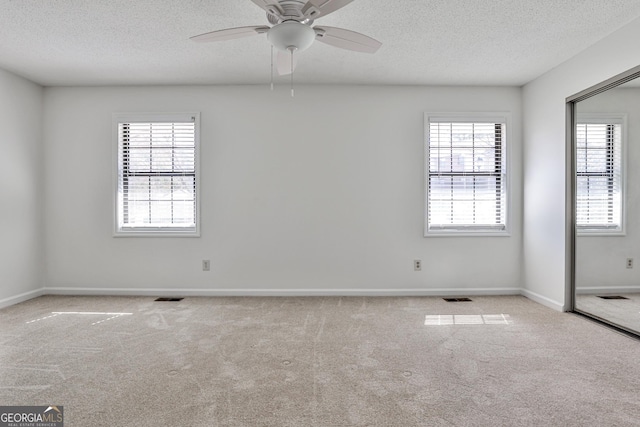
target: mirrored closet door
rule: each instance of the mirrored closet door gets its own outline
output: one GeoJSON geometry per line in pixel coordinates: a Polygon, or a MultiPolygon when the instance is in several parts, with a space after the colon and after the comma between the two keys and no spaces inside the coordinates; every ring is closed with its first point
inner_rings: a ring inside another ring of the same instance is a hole
{"type": "Polygon", "coordinates": [[[570,187],[568,191],[572,201],[570,210],[573,246],[573,310],[632,333],[640,334],[640,66],[568,99],[569,151],[569,167],[570,187]]]}

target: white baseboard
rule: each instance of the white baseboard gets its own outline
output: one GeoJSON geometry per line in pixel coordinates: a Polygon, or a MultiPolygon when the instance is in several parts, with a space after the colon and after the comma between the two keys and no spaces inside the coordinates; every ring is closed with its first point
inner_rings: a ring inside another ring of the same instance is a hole
{"type": "Polygon", "coordinates": [[[42,288],[27,292],[0,300],[0,309],[13,305],[41,296],[45,294],[45,290],[42,288]]]}
{"type": "MultiPolygon", "coordinates": [[[[522,295],[536,302],[558,311],[563,311],[563,304],[538,294],[521,288],[447,288],[425,289],[181,289],[107,288],[46,287],[0,300],[0,308],[2,308],[44,295],[108,296],[141,296],[198,297],[249,296],[390,296],[430,296],[434,297],[447,296],[488,296],[511,295],[522,295]]],[[[630,286],[623,290],[630,291],[630,286]]]]}
{"type": "Polygon", "coordinates": [[[605,286],[599,287],[581,287],[576,289],[576,294],[581,295],[606,294],[629,293],[640,293],[640,286],[613,286],[609,287],[605,286]]]}
{"type": "Polygon", "coordinates": [[[465,288],[413,289],[180,289],[174,288],[170,289],[118,288],[86,288],[64,287],[49,287],[44,289],[46,294],[57,295],[81,295],[128,296],[160,296],[177,297],[200,296],[204,297],[227,296],[446,296],[521,295],[523,291],[519,288],[465,288]]]}
{"type": "Polygon", "coordinates": [[[533,301],[548,307],[557,311],[565,311],[564,305],[558,302],[531,291],[522,288],[521,293],[522,295],[532,300],[533,301]]]}

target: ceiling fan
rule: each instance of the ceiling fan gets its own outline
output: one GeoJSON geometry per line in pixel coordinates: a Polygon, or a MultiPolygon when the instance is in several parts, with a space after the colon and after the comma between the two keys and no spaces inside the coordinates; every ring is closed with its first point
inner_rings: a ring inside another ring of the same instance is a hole
{"type": "Polygon", "coordinates": [[[335,27],[325,26],[311,26],[315,20],[331,13],[351,3],[354,0],[250,0],[266,11],[268,22],[273,26],[249,26],[232,28],[214,31],[191,37],[194,42],[203,42],[224,41],[261,34],[266,34],[269,41],[272,45],[272,83],[273,81],[273,48],[277,49],[276,67],[280,75],[293,74],[295,66],[294,53],[303,51],[310,47],[314,40],[336,47],[353,51],[369,53],[375,53],[382,44],[378,41],[370,37],[353,31],[335,27]]]}

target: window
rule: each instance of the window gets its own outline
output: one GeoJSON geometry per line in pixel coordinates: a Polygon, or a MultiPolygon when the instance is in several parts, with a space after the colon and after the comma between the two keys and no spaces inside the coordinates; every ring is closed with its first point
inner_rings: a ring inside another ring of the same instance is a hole
{"type": "Polygon", "coordinates": [[[116,235],[184,235],[197,236],[199,232],[198,203],[198,179],[197,160],[199,133],[199,113],[156,115],[125,115],[119,114],[114,116],[117,140],[116,235]]]}
{"type": "Polygon", "coordinates": [[[443,117],[427,115],[426,172],[427,207],[425,235],[451,235],[487,233],[507,235],[507,163],[506,159],[507,121],[506,117],[473,117],[467,116],[443,117]]]}
{"type": "Polygon", "coordinates": [[[624,117],[620,116],[592,115],[579,115],[576,131],[576,222],[578,232],[591,233],[621,233],[623,229],[623,198],[622,161],[623,131],[624,117]]]}

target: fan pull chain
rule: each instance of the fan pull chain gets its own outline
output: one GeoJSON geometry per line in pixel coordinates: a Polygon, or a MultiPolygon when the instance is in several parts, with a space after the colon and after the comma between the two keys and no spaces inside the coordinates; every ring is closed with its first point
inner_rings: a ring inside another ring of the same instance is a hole
{"type": "Polygon", "coordinates": [[[290,48],[291,56],[291,95],[292,99],[294,96],[293,79],[294,67],[294,56],[293,58],[295,48],[290,48]]]}
{"type": "Polygon", "coordinates": [[[274,80],[273,82],[274,74],[274,63],[273,58],[274,58],[273,54],[274,52],[274,48],[272,44],[271,47],[271,74],[270,87],[272,92],[274,89],[274,80]]]}

